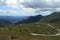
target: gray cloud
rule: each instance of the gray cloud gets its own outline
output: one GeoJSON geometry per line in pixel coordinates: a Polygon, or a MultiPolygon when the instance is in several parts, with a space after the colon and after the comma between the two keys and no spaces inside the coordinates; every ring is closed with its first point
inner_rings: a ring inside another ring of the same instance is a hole
{"type": "Polygon", "coordinates": [[[0,6],[6,6],[6,0],[0,0],[0,6]]]}
{"type": "Polygon", "coordinates": [[[56,9],[58,8],[41,8],[37,10],[34,12],[38,13],[42,11],[43,12],[49,11],[52,12],[58,11],[56,9]]]}
{"type": "MultiPolygon", "coordinates": [[[[47,0],[29,0],[31,1],[26,0],[25,1],[20,3],[20,2],[16,3],[19,5],[19,3],[21,7],[22,4],[24,7],[25,8],[29,8],[37,10],[34,12],[38,14],[43,14],[47,15],[51,13],[52,12],[56,11],[57,8],[60,8],[60,1],[56,0],[58,1],[54,0],[56,1],[53,0],[49,1],[50,0],[45,1],[47,0]],[[48,1],[50,2],[47,2],[48,1]]],[[[7,6],[6,1],[7,0],[2,0],[4,1],[0,0],[0,6],[7,6]]]]}
{"type": "Polygon", "coordinates": [[[30,0],[32,1],[26,1],[22,3],[21,3],[24,7],[29,8],[55,8],[60,7],[60,1],[58,2],[54,1],[56,0],[52,0],[48,2],[47,2],[44,0],[32,0],[34,1],[30,0]]]}
{"type": "MultiPolygon", "coordinates": [[[[43,15],[48,15],[52,13],[53,12],[57,11],[57,8],[60,8],[60,1],[58,0],[32,0],[28,1],[25,1],[21,3],[19,3],[25,7],[25,8],[29,8],[36,9],[35,13],[43,15]]],[[[59,10],[58,9],[58,11],[59,11],[59,10]]]]}
{"type": "Polygon", "coordinates": [[[56,11],[56,9],[50,8],[41,8],[35,11],[35,14],[36,12],[39,16],[39,14],[45,16],[50,14],[56,11]]]}
{"type": "Polygon", "coordinates": [[[22,3],[21,4],[26,7],[29,8],[41,8],[46,7],[48,6],[44,4],[43,1],[39,0],[35,0],[31,2],[26,1],[22,3]]]}

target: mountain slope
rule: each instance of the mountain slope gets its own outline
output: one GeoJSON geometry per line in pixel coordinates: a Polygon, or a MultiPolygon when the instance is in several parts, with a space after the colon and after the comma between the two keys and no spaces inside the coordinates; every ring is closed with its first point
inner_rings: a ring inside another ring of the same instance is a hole
{"type": "Polygon", "coordinates": [[[2,26],[6,26],[11,24],[13,23],[7,20],[1,19],[0,20],[0,28],[2,26]]]}
{"type": "Polygon", "coordinates": [[[36,15],[38,16],[31,16],[28,18],[21,21],[19,21],[16,23],[14,24],[18,24],[27,23],[32,23],[37,22],[44,16],[40,15],[36,15]]]}
{"type": "Polygon", "coordinates": [[[52,14],[47,16],[43,18],[42,18],[40,22],[44,22],[51,23],[60,23],[60,12],[56,12],[52,13],[52,14]]]}

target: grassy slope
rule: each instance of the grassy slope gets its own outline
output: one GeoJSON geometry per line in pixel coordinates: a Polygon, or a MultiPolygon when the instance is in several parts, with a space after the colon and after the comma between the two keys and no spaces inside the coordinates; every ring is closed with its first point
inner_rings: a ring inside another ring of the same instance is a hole
{"type": "Polygon", "coordinates": [[[42,19],[40,22],[44,22],[51,23],[60,23],[60,12],[54,12],[54,13],[50,15],[43,18],[42,19]]]}
{"type": "Polygon", "coordinates": [[[38,32],[45,34],[49,34],[46,32],[51,32],[49,33],[54,34],[54,32],[57,32],[55,29],[53,29],[41,24],[32,24],[34,23],[30,24],[17,25],[16,26],[14,25],[8,27],[2,28],[0,28],[0,39],[3,40],[13,40],[11,38],[12,34],[14,36],[15,34],[16,38],[15,40],[60,40],[60,36],[54,37],[47,37],[37,36],[33,36],[30,34],[31,32],[40,33],[38,32]],[[39,25],[41,26],[38,26],[39,25]],[[54,31],[54,30],[55,30],[56,31],[54,31]]]}
{"type": "Polygon", "coordinates": [[[60,12],[54,12],[54,13],[44,18],[41,18],[43,19],[39,22],[41,23],[41,22],[45,23],[49,23],[55,27],[60,29],[60,12]]]}

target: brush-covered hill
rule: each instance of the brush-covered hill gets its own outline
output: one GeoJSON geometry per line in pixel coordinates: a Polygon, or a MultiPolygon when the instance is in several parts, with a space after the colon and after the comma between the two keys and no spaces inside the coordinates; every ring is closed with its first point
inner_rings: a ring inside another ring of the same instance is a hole
{"type": "Polygon", "coordinates": [[[52,23],[60,23],[60,12],[56,12],[52,13],[52,14],[47,16],[43,18],[42,18],[40,22],[52,23]]]}

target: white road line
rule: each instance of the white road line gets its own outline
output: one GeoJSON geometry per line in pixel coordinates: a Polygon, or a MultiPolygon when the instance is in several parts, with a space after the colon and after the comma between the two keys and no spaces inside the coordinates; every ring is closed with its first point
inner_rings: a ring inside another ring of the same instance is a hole
{"type": "Polygon", "coordinates": [[[49,24],[46,25],[51,26],[49,27],[53,28],[60,32],[60,29],[58,29],[53,26],[49,24]]]}
{"type": "Polygon", "coordinates": [[[60,34],[60,33],[58,33],[54,35],[50,35],[42,34],[30,33],[31,35],[36,36],[59,36],[60,34]]]}

